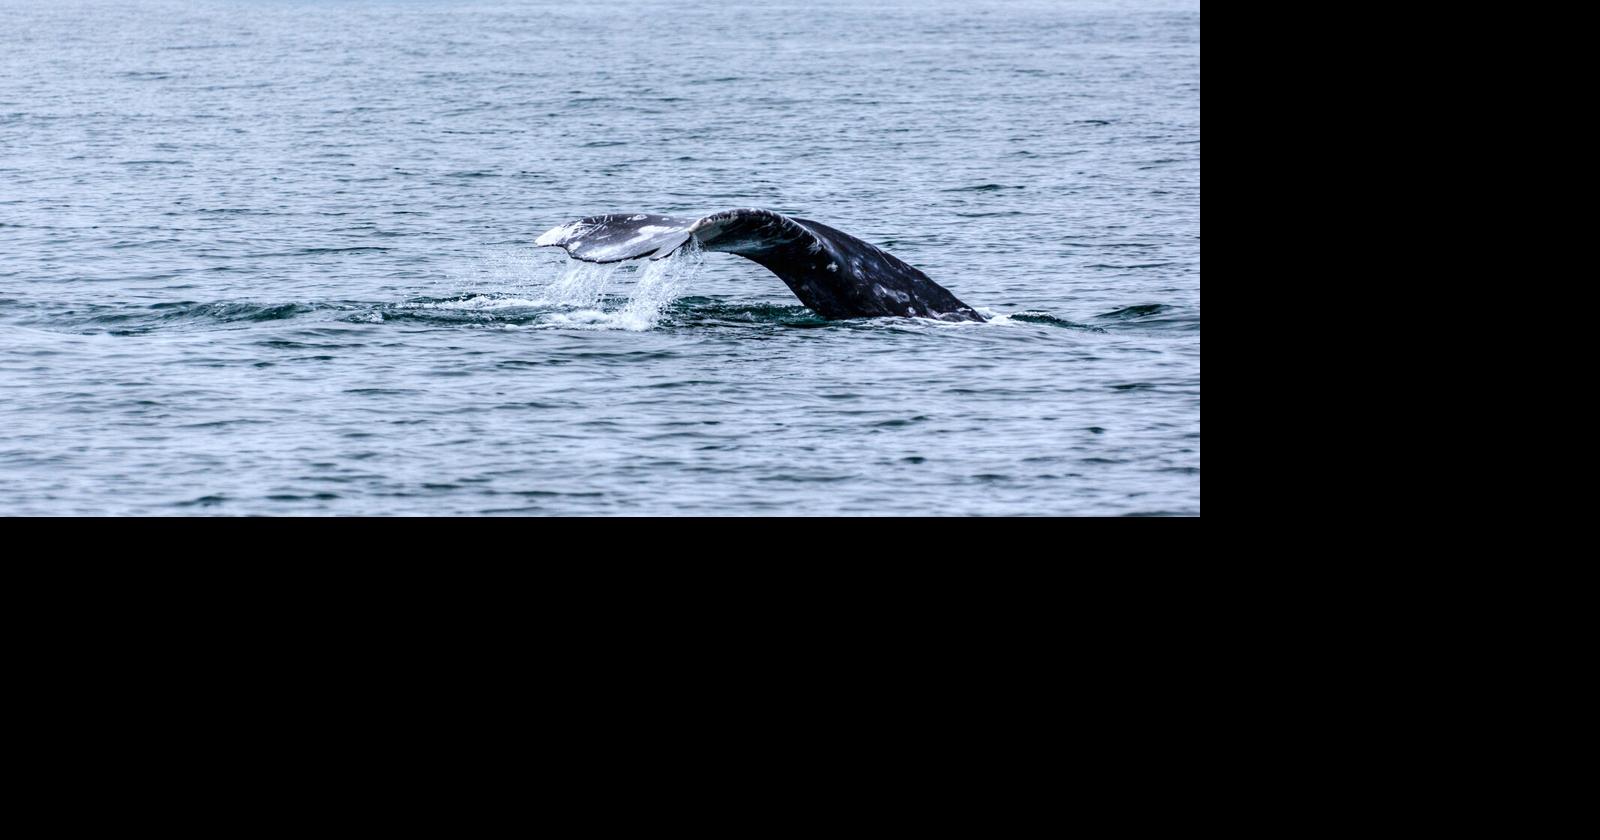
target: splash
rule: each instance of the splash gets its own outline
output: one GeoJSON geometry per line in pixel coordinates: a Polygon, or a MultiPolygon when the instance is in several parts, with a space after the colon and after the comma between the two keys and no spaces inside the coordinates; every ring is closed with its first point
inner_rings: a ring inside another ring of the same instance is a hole
{"type": "Polygon", "coordinates": [[[544,288],[546,299],[554,305],[587,308],[596,307],[608,285],[619,270],[619,264],[597,264],[572,261],[557,279],[544,288]]]}
{"type": "Polygon", "coordinates": [[[659,322],[663,310],[680,296],[692,278],[697,275],[704,264],[704,253],[698,245],[692,242],[667,258],[648,262],[630,296],[618,315],[619,328],[640,331],[651,329],[659,322]]]}
{"type": "Polygon", "coordinates": [[[424,308],[477,312],[497,321],[512,315],[520,327],[644,331],[657,327],[669,306],[678,298],[704,265],[704,252],[693,244],[662,260],[600,264],[563,259],[558,267],[549,260],[549,253],[523,249],[500,251],[485,255],[471,279],[478,290],[457,298],[420,303],[424,308]]]}
{"type": "Polygon", "coordinates": [[[553,267],[548,254],[529,249],[506,249],[485,255],[467,280],[475,288],[472,297],[480,300],[514,299],[524,306],[593,307],[597,305],[606,288],[619,269],[617,264],[600,265],[567,260],[558,268],[553,267]]]}

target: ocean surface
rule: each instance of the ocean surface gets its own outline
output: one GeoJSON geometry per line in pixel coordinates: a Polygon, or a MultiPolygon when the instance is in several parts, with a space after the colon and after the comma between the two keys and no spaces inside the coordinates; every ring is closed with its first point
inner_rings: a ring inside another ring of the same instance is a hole
{"type": "Polygon", "coordinates": [[[726,0],[613,0],[601,3],[287,0],[0,0],[0,514],[1199,515],[1200,503],[1200,29],[1198,0],[816,0],[751,4],[726,0]],[[532,244],[541,231],[584,216],[615,211],[691,216],[754,206],[814,219],[884,247],[994,319],[986,325],[911,319],[821,321],[760,266],[730,254],[681,255],[656,264],[588,265],[532,244]]]}

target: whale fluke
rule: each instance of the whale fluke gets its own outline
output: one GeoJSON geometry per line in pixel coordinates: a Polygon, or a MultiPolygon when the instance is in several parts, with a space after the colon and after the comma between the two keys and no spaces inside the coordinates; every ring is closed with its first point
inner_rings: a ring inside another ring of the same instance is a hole
{"type": "Polygon", "coordinates": [[[601,264],[641,258],[663,259],[694,240],[704,250],[733,253],[763,265],[784,281],[802,303],[827,319],[894,316],[931,318],[948,321],[984,321],[983,317],[921,271],[877,247],[820,223],[759,209],[737,209],[692,219],[646,214],[614,214],[588,217],[551,229],[537,238],[537,246],[562,247],[573,258],[601,264]]]}

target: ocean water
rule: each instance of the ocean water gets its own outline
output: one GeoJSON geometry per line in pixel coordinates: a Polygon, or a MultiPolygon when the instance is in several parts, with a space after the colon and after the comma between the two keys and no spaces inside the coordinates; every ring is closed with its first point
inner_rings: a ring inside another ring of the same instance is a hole
{"type": "Polygon", "coordinates": [[[604,3],[234,0],[0,0],[0,514],[639,514],[1198,515],[1200,504],[1200,57],[1198,0],[816,0],[754,4],[717,0],[616,0],[604,3]],[[888,249],[994,319],[959,326],[905,318],[823,322],[763,268],[730,254],[684,254],[656,264],[589,265],[532,245],[539,232],[582,216],[618,211],[689,215],[757,206],[818,220],[888,249]]]}

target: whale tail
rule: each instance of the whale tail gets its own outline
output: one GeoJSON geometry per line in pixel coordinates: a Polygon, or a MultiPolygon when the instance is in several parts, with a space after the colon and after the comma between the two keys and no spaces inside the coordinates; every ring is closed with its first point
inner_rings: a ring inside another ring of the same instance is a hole
{"type": "Polygon", "coordinates": [[[793,218],[769,210],[737,209],[692,219],[646,214],[615,214],[587,217],[552,229],[537,237],[536,246],[561,247],[573,258],[601,264],[644,258],[659,260],[671,255],[692,241],[705,250],[733,253],[761,264],[780,278],[805,305],[829,319],[885,316],[924,317],[950,321],[981,321],[985,319],[921,271],[869,243],[816,222],[793,218]]]}

